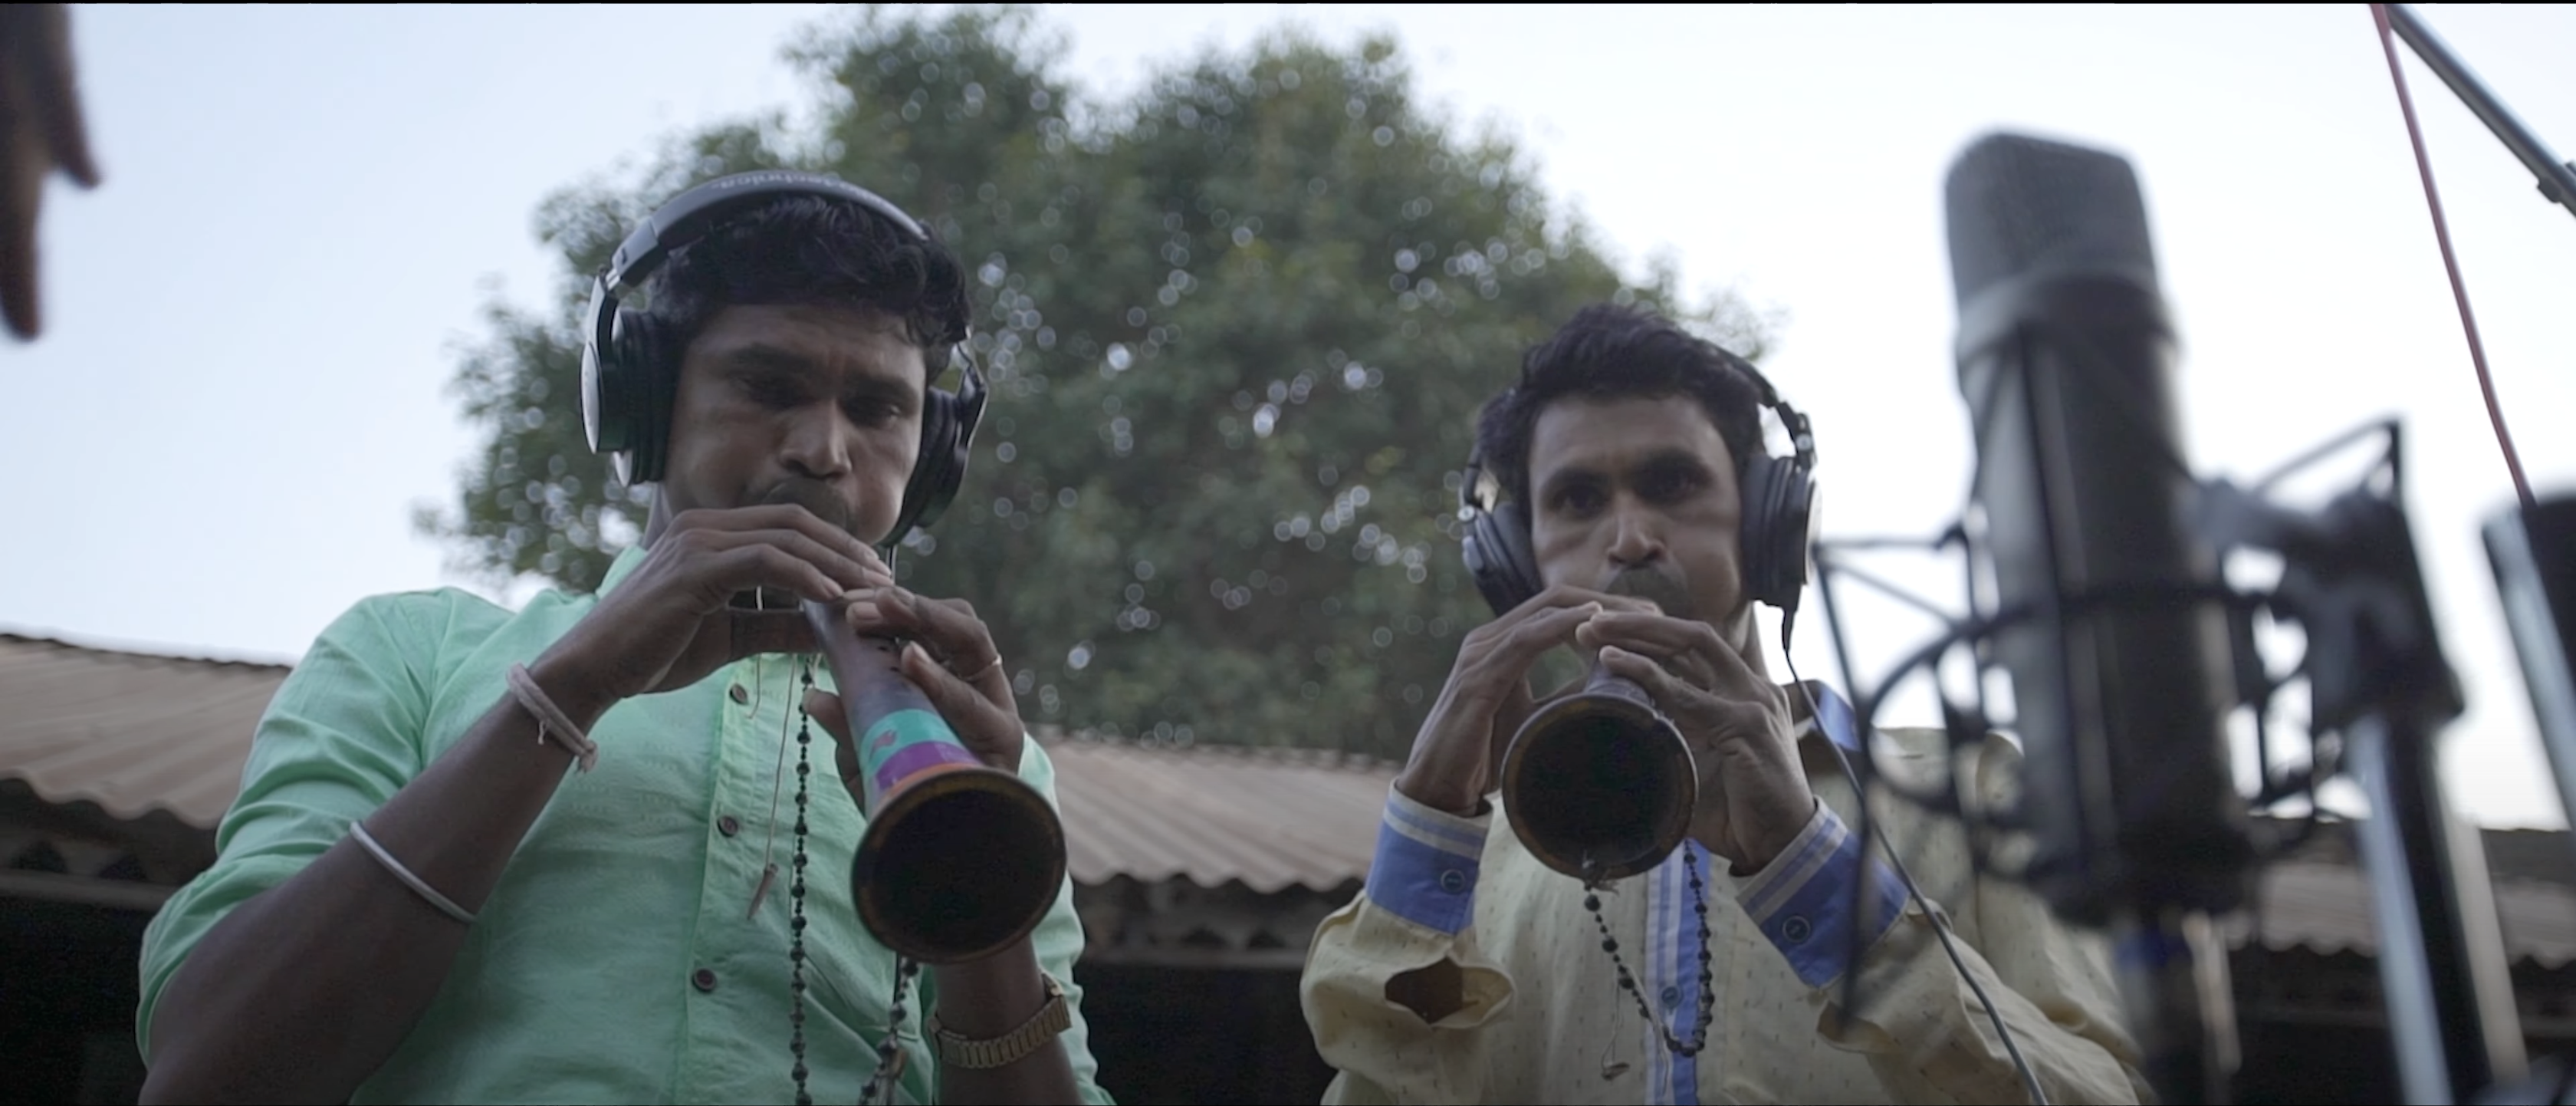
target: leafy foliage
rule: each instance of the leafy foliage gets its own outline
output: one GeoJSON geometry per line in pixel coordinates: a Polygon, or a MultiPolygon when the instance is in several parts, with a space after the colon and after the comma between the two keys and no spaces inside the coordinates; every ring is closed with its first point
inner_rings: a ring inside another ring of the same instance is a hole
{"type": "Polygon", "coordinates": [[[899,566],[910,588],[970,598],[996,634],[1030,720],[1157,741],[1314,745],[1401,756],[1447,674],[1460,634],[1487,616],[1457,557],[1456,485],[1479,404],[1516,375],[1521,351],[1590,301],[1642,302],[1691,320],[1741,352],[1759,354],[1762,326],[1737,300],[1683,304],[1668,268],[1624,279],[1577,221],[1556,217],[1529,161],[1500,136],[1466,136],[1414,101],[1410,73],[1393,43],[1373,38],[1346,52],[1287,34],[1164,69],[1128,102],[1093,104],[1050,71],[1061,45],[1023,9],[964,7],[935,16],[870,8],[817,29],[787,55],[824,93],[813,127],[800,131],[774,115],[675,138],[637,181],[576,187],[545,203],[538,224],[569,273],[552,324],[495,306],[490,339],[464,356],[456,388],[490,437],[453,516],[423,515],[422,526],[456,541],[465,564],[504,577],[535,573],[588,590],[642,523],[642,495],[616,486],[579,433],[577,317],[592,273],[631,222],[689,183],[757,166],[829,171],[888,195],[949,240],[975,273],[976,355],[995,391],[963,492],[934,532],[909,541],[899,566]]]}

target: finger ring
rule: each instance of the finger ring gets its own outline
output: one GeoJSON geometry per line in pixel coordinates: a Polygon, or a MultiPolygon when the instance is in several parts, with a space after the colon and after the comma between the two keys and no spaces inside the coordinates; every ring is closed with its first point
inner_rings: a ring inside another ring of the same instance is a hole
{"type": "Polygon", "coordinates": [[[1002,666],[1003,660],[997,650],[996,654],[990,662],[970,675],[961,675],[960,679],[970,682],[980,679],[1002,666]]]}

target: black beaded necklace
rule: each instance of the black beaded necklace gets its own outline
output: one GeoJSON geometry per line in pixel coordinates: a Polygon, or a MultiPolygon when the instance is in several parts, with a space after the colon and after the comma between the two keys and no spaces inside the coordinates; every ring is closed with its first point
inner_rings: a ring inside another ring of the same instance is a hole
{"type": "Polygon", "coordinates": [[[1668,1050],[1685,1058],[1694,1058],[1704,1049],[1714,1008],[1711,939],[1707,898],[1695,853],[1684,843],[1683,856],[1696,912],[1700,942],[1696,1024],[1689,1042],[1678,1040],[1667,1023],[1655,1017],[1619,952],[1619,947],[1601,911],[1599,895],[1592,885],[1587,885],[1584,906],[1593,916],[1602,935],[1602,948],[1611,958],[1620,987],[1632,996],[1643,1019],[1657,1030],[1668,1050]]]}
{"type": "MultiPolygon", "coordinates": [[[[806,986],[804,975],[806,956],[804,948],[810,758],[811,718],[804,708],[801,695],[798,704],[796,815],[793,831],[792,871],[790,888],[791,1036],[792,1071],[797,1106],[812,1106],[804,1031],[806,986]]],[[[897,1030],[906,1015],[904,994],[919,972],[919,962],[899,955],[885,1034],[877,1046],[877,1066],[861,1090],[859,1100],[863,1105],[883,1097],[889,1102],[904,1065],[897,1030]]],[[[812,659],[807,656],[800,665],[801,689],[809,694],[814,687],[812,659]]]]}

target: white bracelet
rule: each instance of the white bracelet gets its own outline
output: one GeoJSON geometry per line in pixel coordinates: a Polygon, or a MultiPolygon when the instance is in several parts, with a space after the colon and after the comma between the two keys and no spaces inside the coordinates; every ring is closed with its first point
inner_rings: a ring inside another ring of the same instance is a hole
{"type": "Polygon", "coordinates": [[[387,870],[425,900],[445,914],[459,922],[471,926],[476,919],[476,914],[465,909],[433,888],[397,860],[366,831],[362,822],[352,821],[349,834],[387,870]]]}
{"type": "Polygon", "coordinates": [[[539,723],[538,741],[542,744],[551,738],[566,749],[578,762],[579,771],[586,773],[594,767],[597,757],[597,747],[577,725],[548,697],[523,664],[514,664],[507,673],[508,685],[515,698],[539,723]]]}

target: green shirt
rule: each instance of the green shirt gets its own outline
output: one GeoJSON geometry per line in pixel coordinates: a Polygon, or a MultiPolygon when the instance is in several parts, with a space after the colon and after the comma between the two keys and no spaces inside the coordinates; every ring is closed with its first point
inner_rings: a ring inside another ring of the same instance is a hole
{"type": "MultiPolygon", "coordinates": [[[[791,1100],[789,945],[799,661],[773,655],[737,662],[686,689],[631,698],[606,711],[591,732],[601,751],[594,771],[570,775],[529,832],[474,925],[443,987],[400,1049],[353,1095],[352,1102],[783,1102],[791,1100]],[[781,872],[756,913],[749,913],[767,854],[781,872]]],[[[285,882],[442,755],[504,696],[509,666],[532,661],[596,605],[597,596],[546,592],[517,614],[455,589],[366,598],[329,627],[279,689],[256,732],[239,795],[219,826],[217,862],[170,898],[144,935],[137,1033],[148,1055],[154,1012],[167,982],[204,935],[243,900],[285,882]]],[[[847,876],[865,821],[833,767],[833,739],[812,728],[805,1034],[815,1101],[853,1102],[873,1069],[893,987],[896,959],[858,924],[847,876]]],[[[1075,1018],[1062,1040],[1084,1098],[1104,1103],[1071,969],[1084,944],[1068,881],[1033,939],[1043,968],[1064,984],[1075,1018]]],[[[935,1102],[938,1067],[922,1036],[923,1011],[936,1009],[932,972],[923,970],[897,1033],[906,1052],[898,1099],[935,1102]]],[[[1034,741],[1025,746],[1021,776],[1054,799],[1051,762],[1034,741]]],[[[611,567],[601,591],[615,587],[643,557],[630,548],[611,567]]]]}

